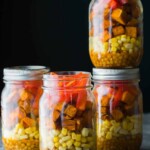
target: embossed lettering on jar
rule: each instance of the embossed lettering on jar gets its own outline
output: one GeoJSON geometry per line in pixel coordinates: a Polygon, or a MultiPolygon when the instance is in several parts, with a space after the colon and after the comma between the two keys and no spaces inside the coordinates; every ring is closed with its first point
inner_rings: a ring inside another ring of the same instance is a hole
{"type": "Polygon", "coordinates": [[[117,70],[111,69],[93,69],[93,73],[94,85],[93,92],[95,97],[96,103],[96,121],[97,143],[97,150],[135,150],[139,150],[142,142],[142,116],[143,112],[142,95],[141,91],[139,87],[139,69],[115,69],[117,70]]]}
{"type": "Polygon", "coordinates": [[[40,137],[41,141],[40,142],[40,146],[41,150],[84,150],[86,149],[91,150],[95,150],[94,130],[94,123],[93,116],[94,112],[93,97],[91,90],[91,74],[87,72],[76,72],[52,72],[48,74],[44,75],[44,91],[42,96],[40,100],[40,137]]]}
{"type": "Polygon", "coordinates": [[[89,51],[90,57],[92,62],[95,67],[108,68],[123,68],[130,67],[130,68],[139,66],[143,55],[143,8],[142,4],[140,0],[92,0],[89,9],[89,51]]]}
{"type": "Polygon", "coordinates": [[[42,78],[43,74],[48,72],[50,70],[49,69],[43,66],[18,66],[16,67],[4,68],[4,81],[5,85],[1,95],[2,103],[1,101],[2,111],[2,139],[5,150],[39,150],[39,116],[39,99],[42,93],[42,78]]]}

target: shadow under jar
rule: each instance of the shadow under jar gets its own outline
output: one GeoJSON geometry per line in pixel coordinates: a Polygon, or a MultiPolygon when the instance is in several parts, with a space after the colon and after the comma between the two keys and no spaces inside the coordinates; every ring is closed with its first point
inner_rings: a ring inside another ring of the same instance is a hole
{"type": "Polygon", "coordinates": [[[95,97],[96,103],[96,121],[97,143],[97,150],[139,150],[142,142],[142,121],[143,107],[142,94],[138,84],[139,84],[139,69],[93,69],[93,75],[94,85],[93,92],[95,97]]]}
{"type": "Polygon", "coordinates": [[[94,66],[98,68],[131,68],[138,67],[141,61],[143,54],[143,8],[142,4],[140,0],[92,0],[89,7],[89,52],[91,60],[94,66]]]}
{"type": "Polygon", "coordinates": [[[4,68],[4,81],[5,85],[1,95],[2,117],[2,139],[4,147],[5,150],[39,150],[39,99],[42,93],[42,84],[43,86],[42,78],[43,74],[48,72],[50,70],[49,69],[43,66],[15,66],[17,67],[4,68]]]}
{"type": "Polygon", "coordinates": [[[95,138],[94,129],[94,116],[93,118],[94,113],[93,96],[91,90],[91,74],[87,72],[75,72],[77,71],[70,72],[52,72],[48,74],[44,75],[43,79],[44,81],[44,88],[43,86],[44,91],[42,96],[40,100],[40,149],[43,150],[88,150],[95,150],[95,143],[94,136],[95,138]]]}

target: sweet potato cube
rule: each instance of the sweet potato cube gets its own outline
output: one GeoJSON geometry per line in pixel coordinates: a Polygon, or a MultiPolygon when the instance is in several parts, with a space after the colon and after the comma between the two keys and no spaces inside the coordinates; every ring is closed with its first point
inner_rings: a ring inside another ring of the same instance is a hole
{"type": "Polygon", "coordinates": [[[134,95],[133,95],[127,91],[125,91],[122,96],[121,101],[128,105],[130,105],[134,102],[135,98],[134,95]]]}
{"type": "Polygon", "coordinates": [[[22,119],[21,122],[24,126],[25,128],[32,127],[36,125],[36,121],[33,119],[26,117],[22,119]]]}
{"type": "Polygon", "coordinates": [[[62,117],[66,120],[70,120],[72,118],[67,115],[65,115],[62,117]]]}
{"type": "Polygon", "coordinates": [[[54,109],[60,111],[61,112],[63,108],[64,104],[65,103],[57,103],[57,104],[54,109]]]}
{"type": "Polygon", "coordinates": [[[20,99],[23,101],[28,100],[32,100],[33,99],[33,95],[29,92],[27,90],[23,90],[20,95],[20,99]]]}
{"type": "Polygon", "coordinates": [[[111,37],[111,34],[106,30],[100,34],[100,40],[102,40],[104,42],[108,41],[111,37]]]}
{"type": "Polygon", "coordinates": [[[104,107],[110,106],[109,105],[110,98],[109,97],[105,95],[105,96],[102,97],[101,102],[101,106],[104,107]]]}
{"type": "Polygon", "coordinates": [[[109,108],[107,107],[101,107],[101,113],[104,114],[108,114],[109,110],[109,108]]]}
{"type": "Polygon", "coordinates": [[[74,120],[63,120],[62,123],[62,127],[66,128],[67,129],[72,131],[76,129],[76,121],[74,120]]]}
{"type": "Polygon", "coordinates": [[[127,35],[131,37],[136,38],[137,36],[137,28],[135,27],[126,27],[126,35],[127,35]]]}
{"type": "Polygon", "coordinates": [[[64,112],[64,114],[65,114],[72,118],[76,115],[77,109],[72,105],[68,105],[64,112]]]}
{"type": "Polygon", "coordinates": [[[57,121],[57,120],[60,116],[60,112],[56,110],[54,110],[52,114],[53,114],[53,120],[54,122],[57,121]]]}
{"type": "Polygon", "coordinates": [[[126,12],[119,8],[115,9],[114,9],[111,16],[112,16],[112,20],[113,19],[119,23],[125,25],[126,24],[128,20],[128,16],[127,16],[126,12]]]}
{"type": "Polygon", "coordinates": [[[125,33],[125,30],[123,26],[117,26],[113,28],[113,35],[116,36],[121,35],[125,33]]]}
{"type": "Polygon", "coordinates": [[[114,111],[113,109],[111,113],[113,117],[116,121],[117,121],[121,120],[123,117],[124,116],[121,110],[114,109],[114,111]]]}
{"type": "Polygon", "coordinates": [[[110,20],[104,20],[103,24],[100,25],[102,25],[102,29],[108,29],[110,27],[114,26],[116,24],[110,20]]]}

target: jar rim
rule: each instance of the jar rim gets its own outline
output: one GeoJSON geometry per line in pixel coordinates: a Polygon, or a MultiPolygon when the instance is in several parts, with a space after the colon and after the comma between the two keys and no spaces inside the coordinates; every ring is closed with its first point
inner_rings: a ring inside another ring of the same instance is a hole
{"type": "Polygon", "coordinates": [[[97,68],[93,68],[93,80],[132,80],[136,79],[138,80],[140,79],[140,75],[139,68],[133,68],[117,69],[105,69],[97,68]]]}
{"type": "Polygon", "coordinates": [[[29,65],[27,66],[17,66],[7,67],[3,69],[3,80],[35,80],[42,79],[43,74],[44,74],[50,71],[50,68],[46,66],[36,65],[29,65]]]}
{"type": "Polygon", "coordinates": [[[90,78],[91,77],[91,73],[87,71],[55,71],[53,72],[57,74],[44,73],[46,74],[43,75],[43,80],[64,80],[64,77],[67,77],[66,80],[72,80],[70,79],[69,78],[69,77],[73,77],[71,76],[76,75],[80,73],[83,73],[82,76],[78,77],[81,78],[81,77],[84,78],[90,78]]]}
{"type": "Polygon", "coordinates": [[[76,88],[90,87],[92,86],[91,83],[91,73],[86,71],[56,71],[54,72],[50,72],[43,75],[43,87],[46,88],[65,89],[76,88]]]}

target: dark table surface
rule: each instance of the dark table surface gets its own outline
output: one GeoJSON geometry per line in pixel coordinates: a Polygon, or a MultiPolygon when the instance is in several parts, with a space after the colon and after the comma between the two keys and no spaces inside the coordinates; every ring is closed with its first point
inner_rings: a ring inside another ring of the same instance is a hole
{"type": "MultiPolygon", "coordinates": [[[[150,113],[146,113],[148,114],[144,114],[143,121],[143,142],[141,148],[141,150],[150,150],[150,113]]],[[[2,144],[0,139],[0,141],[0,150],[3,150],[2,144]]],[[[0,137],[1,139],[1,131],[0,133],[0,137]]]]}

